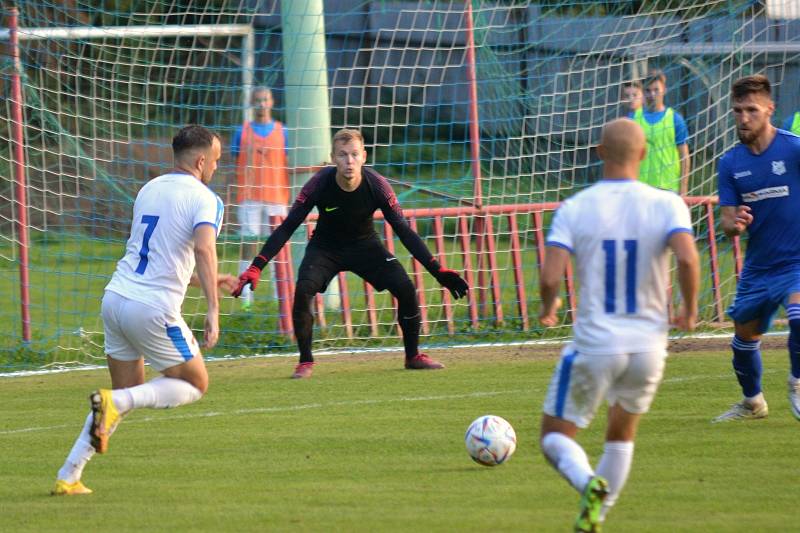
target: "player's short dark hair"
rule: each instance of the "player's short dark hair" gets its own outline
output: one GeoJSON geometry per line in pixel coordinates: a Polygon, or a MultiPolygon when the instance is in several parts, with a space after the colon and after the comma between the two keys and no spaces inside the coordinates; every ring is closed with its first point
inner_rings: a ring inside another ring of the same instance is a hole
{"type": "Polygon", "coordinates": [[[215,133],[199,125],[189,125],[182,128],[173,138],[172,143],[173,153],[176,158],[189,150],[196,149],[209,150],[213,144],[215,138],[220,140],[219,136],[215,133]]]}
{"type": "Polygon", "coordinates": [[[768,78],[763,75],[752,75],[741,78],[734,82],[731,88],[731,94],[733,99],[736,100],[743,98],[750,94],[759,93],[763,94],[770,98],[771,98],[771,84],[768,78]]]}
{"type": "Polygon", "coordinates": [[[337,141],[338,142],[347,143],[353,140],[357,140],[361,142],[362,146],[364,145],[364,140],[363,136],[359,130],[355,129],[351,129],[345,128],[337,131],[333,138],[332,143],[331,143],[333,147],[337,141]]]}
{"type": "Polygon", "coordinates": [[[622,87],[623,89],[628,88],[635,88],[639,90],[643,90],[643,85],[641,81],[639,80],[631,80],[623,83],[622,87]]]}
{"type": "Polygon", "coordinates": [[[658,69],[653,69],[648,72],[644,82],[645,87],[657,81],[659,81],[666,86],[666,81],[667,79],[665,74],[662,70],[658,69]]]}

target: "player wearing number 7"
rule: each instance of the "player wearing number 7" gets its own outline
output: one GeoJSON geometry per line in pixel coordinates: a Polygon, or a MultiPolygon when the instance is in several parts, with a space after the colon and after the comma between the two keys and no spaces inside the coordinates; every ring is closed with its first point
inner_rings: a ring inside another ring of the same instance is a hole
{"type": "Polygon", "coordinates": [[[205,347],[213,348],[219,335],[217,287],[229,290],[234,287],[235,277],[217,274],[216,238],[222,222],[223,206],[218,196],[207,186],[216,170],[221,151],[220,141],[217,135],[199,126],[187,126],[179,131],[172,141],[175,163],[174,170],[150,181],[140,190],[134,203],[131,230],[125,252],[105,290],[102,305],[106,354],[112,389],[101,389],[90,394],[91,410],[77,439],[58,475],[52,495],[74,495],[92,493],[81,481],[83,468],[95,453],[106,453],[109,438],[124,415],[136,408],[164,408],[175,407],[199,400],[208,388],[208,376],[198,344],[179,312],[189,283],[199,285],[204,291],[208,306],[204,331],[205,347]],[[144,360],[163,375],[145,383],[144,360]]]}
{"type": "Polygon", "coordinates": [[[541,279],[541,323],[546,326],[556,326],[559,288],[572,253],[576,264],[580,290],[573,342],[565,346],[546,394],[541,427],[541,449],[547,459],[583,497],[574,531],[598,531],[608,509],[614,504],[625,483],[632,463],[635,436],[640,417],[647,412],[662,378],[666,355],[668,315],[669,251],[673,251],[677,259],[679,284],[683,302],[674,324],[684,330],[692,330],[696,322],[699,267],[688,208],[677,194],[653,188],[635,180],[645,153],[645,136],[640,126],[628,119],[618,119],[604,126],[598,153],[603,162],[603,180],[565,201],[555,215],[548,239],[541,279]],[[579,430],[588,426],[603,399],[609,403],[605,448],[595,470],[581,446],[574,440],[579,430]]]}
{"type": "Polygon", "coordinates": [[[434,258],[419,236],[408,225],[389,182],[374,170],[364,167],[367,155],[361,133],[356,130],[342,129],[333,136],[332,155],[336,165],[322,169],[307,182],[298,195],[285,220],[268,239],[247,270],[239,276],[239,285],[232,295],[238,297],[247,285],[255,289],[264,267],[275,256],[314,207],[319,211],[319,219],[298,271],[292,314],[300,358],[292,378],[309,378],[312,374],[314,362],[311,350],[313,317],[311,307],[314,296],[324,291],[329,283],[340,271],[352,271],[379,291],[388,290],[398,301],[397,316],[402,331],[405,354],[405,369],[443,369],[442,364],[418,352],[420,313],[416,289],[402,266],[381,242],[374,228],[373,213],[379,209],[407,249],[457,299],[467,294],[468,284],[455,272],[442,267],[434,258]]]}

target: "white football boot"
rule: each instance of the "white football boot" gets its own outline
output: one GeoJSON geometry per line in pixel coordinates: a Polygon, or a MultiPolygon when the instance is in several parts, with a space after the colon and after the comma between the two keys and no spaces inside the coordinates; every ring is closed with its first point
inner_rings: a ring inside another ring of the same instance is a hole
{"type": "Polygon", "coordinates": [[[798,420],[800,420],[800,379],[795,379],[790,372],[788,380],[788,396],[791,410],[794,417],[798,420]]]}
{"type": "Polygon", "coordinates": [[[746,400],[742,401],[732,405],[730,409],[712,420],[712,423],[731,421],[766,418],[768,415],[768,407],[766,401],[762,401],[756,404],[752,404],[746,400]]]}

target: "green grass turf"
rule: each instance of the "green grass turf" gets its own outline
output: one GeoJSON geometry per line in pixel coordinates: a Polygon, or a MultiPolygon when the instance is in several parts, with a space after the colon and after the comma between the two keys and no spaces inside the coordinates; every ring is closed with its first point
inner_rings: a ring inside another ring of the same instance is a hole
{"type": "MultiPolygon", "coordinates": [[[[256,359],[209,363],[212,387],[202,402],[172,410],[139,410],[128,416],[112,439],[108,454],[94,457],[85,470],[84,482],[96,492],[90,496],[49,497],[56,474],[88,412],[86,396],[92,388],[109,384],[105,370],[0,379],[0,452],[2,467],[0,531],[569,531],[579,497],[541,457],[537,440],[540,407],[558,350],[511,347],[489,350],[465,349],[433,352],[449,365],[443,372],[402,371],[400,354],[321,357],[311,380],[289,380],[294,359],[256,359]],[[474,464],[466,454],[462,435],[473,418],[490,413],[505,417],[516,429],[519,444],[516,454],[502,467],[489,468],[474,464]]],[[[738,391],[726,351],[678,353],[670,357],[664,382],[652,409],[641,425],[633,470],[623,495],[607,521],[605,532],[718,532],[787,531],[795,525],[798,423],[790,414],[785,393],[786,355],[781,351],[766,351],[764,383],[772,414],[767,420],[711,425],[708,421],[737,399],[738,391]]],[[[603,413],[579,439],[595,464],[602,451],[603,413]]]]}

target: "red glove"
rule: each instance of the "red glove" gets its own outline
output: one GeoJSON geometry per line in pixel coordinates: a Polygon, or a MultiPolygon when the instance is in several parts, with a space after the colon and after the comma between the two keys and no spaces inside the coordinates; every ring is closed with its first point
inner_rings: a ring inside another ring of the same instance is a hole
{"type": "Polygon", "coordinates": [[[263,270],[252,264],[239,276],[238,286],[232,291],[231,295],[234,297],[238,297],[241,295],[242,291],[247,284],[250,284],[251,290],[255,290],[259,282],[262,271],[263,270]]]}
{"type": "Polygon", "coordinates": [[[428,267],[429,271],[440,284],[449,290],[453,297],[457,299],[466,296],[469,287],[465,280],[455,271],[444,268],[434,259],[428,267]]]}

